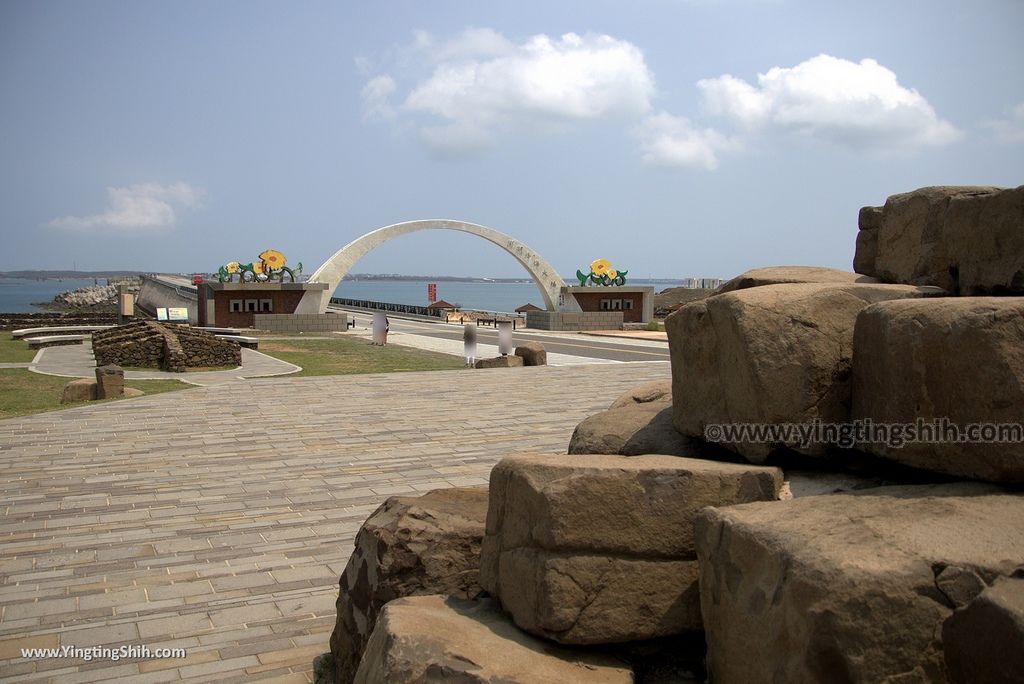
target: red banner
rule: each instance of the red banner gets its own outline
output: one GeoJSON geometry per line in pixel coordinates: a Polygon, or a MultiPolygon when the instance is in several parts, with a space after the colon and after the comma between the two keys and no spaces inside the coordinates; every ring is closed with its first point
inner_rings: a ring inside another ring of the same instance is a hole
{"type": "Polygon", "coordinates": [[[432,303],[437,301],[437,287],[436,283],[428,283],[427,288],[428,303],[432,303]]]}

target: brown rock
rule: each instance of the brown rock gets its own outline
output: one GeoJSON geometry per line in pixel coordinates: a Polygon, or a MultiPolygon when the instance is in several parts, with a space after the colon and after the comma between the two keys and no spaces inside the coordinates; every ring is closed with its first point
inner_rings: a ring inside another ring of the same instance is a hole
{"type": "Polygon", "coordinates": [[[609,408],[616,408],[638,404],[645,404],[657,402],[667,405],[671,405],[671,377],[666,379],[647,382],[636,386],[616,399],[609,408]]]}
{"type": "Polygon", "coordinates": [[[520,367],[524,366],[524,360],[522,356],[518,356],[514,355],[501,356],[489,359],[481,359],[475,362],[475,368],[481,369],[492,368],[501,368],[520,367]]]}
{"type": "Polygon", "coordinates": [[[855,261],[858,272],[872,274],[887,282],[938,286],[954,294],[982,295],[989,294],[1024,293],[1024,186],[1014,189],[1004,189],[988,186],[935,186],[889,197],[877,218],[876,239],[858,240],[858,252],[855,261]]]}
{"type": "Polygon", "coordinates": [[[762,681],[858,681],[869,682],[946,681],[939,630],[954,608],[935,580],[941,569],[953,565],[970,568],[987,578],[1010,573],[1024,556],[1024,497],[979,484],[879,488],[863,494],[807,497],[769,504],[757,503],[701,511],[695,521],[695,535],[700,568],[701,605],[707,639],[709,679],[722,683],[762,681]]]}
{"type": "Polygon", "coordinates": [[[396,598],[415,595],[444,594],[473,599],[479,592],[479,556],[488,502],[487,490],[480,488],[437,489],[418,497],[392,497],[366,520],[356,538],[354,551],[340,579],[336,626],[329,642],[335,665],[335,681],[346,684],[352,680],[366,644],[383,606],[396,598]]]}
{"type": "Polygon", "coordinates": [[[666,400],[647,403],[637,403],[607,410],[586,418],[575,428],[568,447],[568,454],[614,454],[627,455],[658,454],[729,460],[729,453],[721,448],[681,434],[673,426],[671,403],[666,400]]]}
{"type": "Polygon", "coordinates": [[[424,682],[441,682],[511,684],[566,684],[574,682],[605,684],[629,684],[634,680],[630,668],[617,659],[590,651],[555,646],[520,631],[489,600],[470,601],[434,596],[397,599],[386,606],[370,639],[355,679],[358,684],[408,684],[424,682]]]}
{"type": "MultiPolygon", "coordinates": [[[[880,423],[915,424],[919,418],[930,426],[937,420],[947,420],[965,432],[970,424],[1021,424],[1024,394],[1024,298],[1009,297],[963,298],[883,302],[866,308],[858,317],[854,341],[852,418],[880,423]]],[[[899,447],[881,442],[865,442],[860,448],[913,467],[965,477],[1008,482],[1024,482],[1024,436],[1006,443],[960,442],[942,435],[940,426],[931,443],[906,443],[899,447]]]]}
{"type": "Polygon", "coordinates": [[[547,354],[543,345],[538,342],[526,342],[516,347],[515,351],[515,355],[523,358],[524,366],[540,366],[547,365],[547,354]]]}
{"type": "Polygon", "coordinates": [[[1024,681],[1024,578],[998,578],[997,580],[966,607],[953,613],[943,624],[942,635],[945,659],[951,681],[966,684],[971,682],[1016,683],[1024,681]]]}
{"type": "MultiPolygon", "coordinates": [[[[704,438],[705,426],[735,423],[806,423],[816,420],[831,423],[846,422],[849,418],[851,395],[850,382],[854,326],[858,313],[870,304],[891,299],[921,297],[935,293],[933,289],[896,285],[785,284],[752,288],[716,296],[686,306],[666,319],[673,373],[673,414],[675,427],[685,435],[704,438]]],[[[784,445],[813,456],[827,453],[826,444],[800,444],[796,436],[776,442],[721,443],[753,463],[761,463],[775,450],[784,445]]]]}
{"type": "Polygon", "coordinates": [[[62,404],[93,400],[97,398],[97,386],[96,382],[87,378],[83,378],[70,381],[64,386],[61,401],[62,404]]]}
{"type": "Polygon", "coordinates": [[[97,399],[108,399],[119,398],[124,395],[124,372],[122,368],[116,365],[108,364],[109,365],[99,366],[95,369],[97,392],[97,399]]]}
{"type": "Polygon", "coordinates": [[[851,284],[876,284],[878,280],[855,273],[830,268],[803,266],[777,266],[752,269],[726,282],[715,291],[717,295],[739,290],[776,284],[825,283],[846,285],[851,284]]]}
{"type": "Polygon", "coordinates": [[[881,223],[882,211],[880,207],[864,207],[860,210],[858,219],[859,229],[857,236],[853,270],[857,273],[872,277],[876,276],[875,265],[878,248],[878,234],[881,223]]]}
{"type": "Polygon", "coordinates": [[[487,527],[481,557],[481,585],[499,600],[520,628],[562,643],[593,644],[645,639],[701,628],[696,598],[692,519],[703,506],[777,498],[782,474],[777,470],[668,456],[548,455],[525,454],[504,458],[492,471],[487,527]]]}

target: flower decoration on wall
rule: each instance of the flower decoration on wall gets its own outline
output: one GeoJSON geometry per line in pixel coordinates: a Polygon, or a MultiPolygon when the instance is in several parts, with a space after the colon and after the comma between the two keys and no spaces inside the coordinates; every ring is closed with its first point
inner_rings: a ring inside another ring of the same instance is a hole
{"type": "Polygon", "coordinates": [[[624,270],[617,270],[613,268],[610,261],[606,259],[596,259],[591,263],[589,273],[584,274],[579,268],[576,275],[580,282],[580,286],[585,286],[588,284],[607,286],[621,286],[625,284],[628,271],[624,270]]]}
{"type": "Polygon", "coordinates": [[[237,273],[239,282],[285,282],[285,275],[289,278],[290,282],[295,282],[297,275],[301,274],[302,268],[301,262],[294,268],[286,266],[286,259],[284,254],[277,250],[269,249],[260,253],[257,260],[245,264],[235,261],[227,263],[218,270],[218,275],[220,282],[231,282],[237,273]]]}

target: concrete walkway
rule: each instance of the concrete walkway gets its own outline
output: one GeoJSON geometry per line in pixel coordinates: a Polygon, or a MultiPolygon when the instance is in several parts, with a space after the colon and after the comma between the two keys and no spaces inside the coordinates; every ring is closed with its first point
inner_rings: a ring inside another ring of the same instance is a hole
{"type": "MultiPolygon", "coordinates": [[[[140,371],[132,370],[125,371],[125,378],[131,380],[156,379],[177,380],[199,386],[211,386],[251,378],[285,375],[302,370],[298,366],[243,347],[242,352],[242,365],[233,370],[183,373],[176,373],[153,370],[140,371]]],[[[95,361],[90,341],[81,344],[44,348],[29,367],[34,372],[65,377],[95,377],[95,361]]]]}
{"type": "Polygon", "coordinates": [[[9,682],[311,681],[311,659],[328,650],[338,581],[360,524],[386,497],[442,487],[483,484],[497,459],[519,450],[564,453],[574,426],[637,383],[670,377],[668,362],[577,366],[252,380],[227,387],[199,388],[0,421],[0,677],[9,682]],[[186,647],[187,658],[21,658],[20,648],[119,646],[186,647]]]}
{"type": "MultiPolygon", "coordinates": [[[[397,331],[392,331],[388,336],[388,344],[405,346],[423,350],[438,352],[463,358],[464,343],[460,340],[443,339],[429,336],[397,331]]],[[[547,356],[548,365],[553,366],[585,365],[598,364],[617,364],[622,362],[617,361],[549,352],[547,356]]],[[[498,345],[478,343],[476,360],[497,357],[500,353],[498,345]]],[[[347,332],[348,336],[372,339],[372,331],[355,329],[347,332]]]]}

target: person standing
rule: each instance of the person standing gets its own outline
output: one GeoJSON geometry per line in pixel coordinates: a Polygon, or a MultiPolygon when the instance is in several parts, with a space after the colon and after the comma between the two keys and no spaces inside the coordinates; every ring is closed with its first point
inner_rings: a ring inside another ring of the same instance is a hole
{"type": "Polygon", "coordinates": [[[464,325],[464,353],[466,366],[473,367],[475,363],[477,335],[476,325],[473,321],[464,325]]]}

